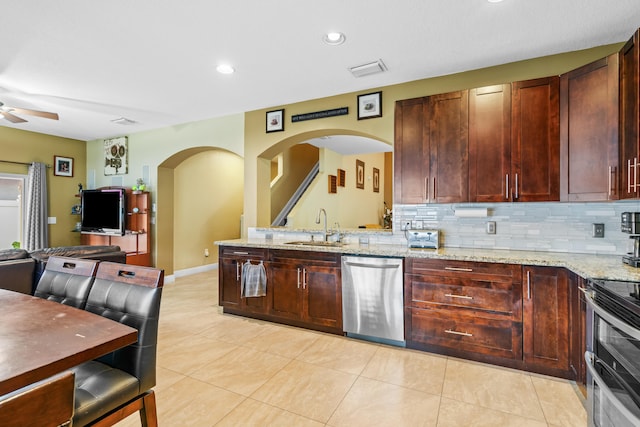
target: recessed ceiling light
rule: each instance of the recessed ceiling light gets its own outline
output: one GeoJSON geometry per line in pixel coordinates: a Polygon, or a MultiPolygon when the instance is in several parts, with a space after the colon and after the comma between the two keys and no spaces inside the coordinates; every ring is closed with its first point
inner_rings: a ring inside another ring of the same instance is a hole
{"type": "Polygon", "coordinates": [[[493,3],[498,3],[504,1],[502,0],[487,0],[488,2],[493,3]]]}
{"type": "Polygon", "coordinates": [[[343,44],[345,42],[346,38],[344,34],[339,32],[329,32],[323,36],[323,40],[325,44],[332,45],[332,46],[337,45],[343,44]]]}
{"type": "Polygon", "coordinates": [[[221,64],[216,67],[216,69],[217,71],[222,74],[231,74],[235,72],[235,68],[228,64],[221,64]]]}

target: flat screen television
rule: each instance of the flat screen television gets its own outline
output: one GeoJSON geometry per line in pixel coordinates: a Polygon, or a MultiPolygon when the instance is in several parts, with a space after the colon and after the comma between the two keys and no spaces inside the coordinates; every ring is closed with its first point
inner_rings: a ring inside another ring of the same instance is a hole
{"type": "Polygon", "coordinates": [[[81,194],[81,232],[115,235],[125,235],[125,216],[126,194],[124,189],[98,189],[96,190],[84,190],[81,194]]]}

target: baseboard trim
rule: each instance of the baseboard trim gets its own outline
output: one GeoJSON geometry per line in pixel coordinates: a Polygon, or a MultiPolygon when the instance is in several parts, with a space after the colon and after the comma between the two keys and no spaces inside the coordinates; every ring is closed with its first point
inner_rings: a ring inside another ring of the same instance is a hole
{"type": "Polygon", "coordinates": [[[174,283],[177,278],[187,276],[204,272],[217,269],[218,267],[218,263],[209,264],[180,270],[176,270],[173,275],[165,276],[164,283],[174,283]]]}

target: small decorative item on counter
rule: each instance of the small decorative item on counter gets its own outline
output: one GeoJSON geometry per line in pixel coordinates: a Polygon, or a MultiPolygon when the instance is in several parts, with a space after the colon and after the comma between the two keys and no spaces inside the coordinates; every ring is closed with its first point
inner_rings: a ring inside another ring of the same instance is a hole
{"type": "Polygon", "coordinates": [[[81,204],[75,204],[77,205],[73,205],[71,209],[71,214],[76,215],[80,215],[82,212],[81,208],[81,204]]]}
{"type": "Polygon", "coordinates": [[[388,208],[386,202],[382,202],[384,203],[384,207],[383,222],[383,227],[386,229],[391,229],[392,227],[392,210],[388,208]]]}
{"type": "Polygon", "coordinates": [[[144,191],[145,191],[146,187],[146,186],[142,178],[138,178],[137,181],[137,185],[134,185],[132,188],[133,193],[135,194],[139,194],[144,191]]]}
{"type": "Polygon", "coordinates": [[[12,243],[12,248],[16,249],[20,249],[20,243],[19,241],[15,241],[13,242],[12,243]]]}

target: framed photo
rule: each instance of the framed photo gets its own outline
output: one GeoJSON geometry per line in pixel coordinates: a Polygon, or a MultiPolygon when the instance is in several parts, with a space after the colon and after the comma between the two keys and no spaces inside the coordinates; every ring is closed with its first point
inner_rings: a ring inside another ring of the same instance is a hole
{"type": "Polygon", "coordinates": [[[281,110],[276,110],[270,111],[266,113],[266,133],[273,132],[284,131],[284,109],[279,109],[281,110]]]}
{"type": "Polygon", "coordinates": [[[379,169],[374,167],[373,170],[373,192],[374,192],[378,193],[380,190],[379,183],[380,177],[380,173],[379,169]]]}
{"type": "Polygon", "coordinates": [[[70,157],[54,156],[54,175],[57,176],[73,177],[73,163],[74,159],[70,157]]]}
{"type": "Polygon", "coordinates": [[[360,189],[364,189],[365,173],[365,165],[363,161],[356,159],[356,188],[360,189]]]}
{"type": "Polygon", "coordinates": [[[105,161],[104,176],[128,174],[128,137],[122,137],[104,140],[104,147],[105,161]]]}
{"type": "Polygon", "coordinates": [[[378,92],[360,95],[358,97],[358,120],[373,118],[382,117],[382,106],[381,102],[382,92],[380,91],[378,92]]]}

